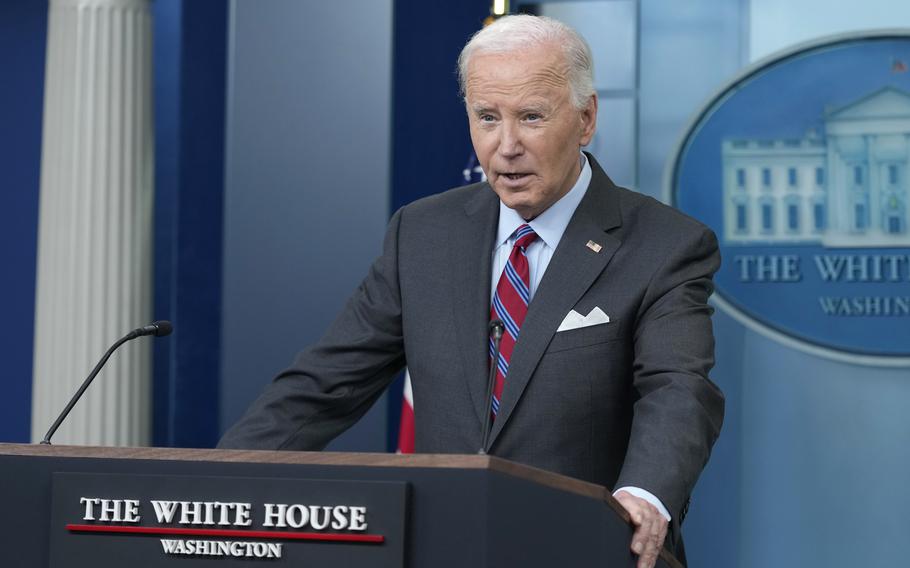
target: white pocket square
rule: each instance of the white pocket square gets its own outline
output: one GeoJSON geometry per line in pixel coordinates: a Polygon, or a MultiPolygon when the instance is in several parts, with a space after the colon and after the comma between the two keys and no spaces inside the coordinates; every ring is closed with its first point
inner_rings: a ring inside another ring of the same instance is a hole
{"type": "Polygon", "coordinates": [[[557,332],[566,331],[596,325],[609,323],[610,319],[608,315],[602,311],[599,307],[594,307],[587,316],[583,316],[574,310],[570,311],[559,326],[557,332]]]}

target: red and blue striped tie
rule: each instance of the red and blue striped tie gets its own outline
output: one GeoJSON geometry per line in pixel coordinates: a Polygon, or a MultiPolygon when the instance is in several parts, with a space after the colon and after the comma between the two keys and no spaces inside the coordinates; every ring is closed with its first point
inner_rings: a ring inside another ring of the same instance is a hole
{"type": "MultiPolygon", "coordinates": [[[[518,338],[520,329],[526,316],[530,299],[529,278],[529,265],[525,250],[538,236],[529,225],[523,223],[514,233],[515,243],[498,283],[493,298],[491,309],[491,321],[498,318],[504,323],[505,331],[501,340],[498,364],[492,399],[492,411],[494,419],[498,413],[502,394],[513,350],[518,338]]],[[[490,343],[490,357],[492,365],[494,346],[491,338],[490,343]]]]}

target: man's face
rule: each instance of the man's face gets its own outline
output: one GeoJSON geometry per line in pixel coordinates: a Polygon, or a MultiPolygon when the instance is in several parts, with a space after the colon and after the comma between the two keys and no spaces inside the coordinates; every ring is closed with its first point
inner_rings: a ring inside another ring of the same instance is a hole
{"type": "Polygon", "coordinates": [[[566,77],[568,69],[559,45],[544,45],[518,52],[495,54],[476,54],[471,58],[467,73],[466,98],[472,142],[477,156],[490,184],[503,203],[516,211],[526,220],[533,219],[566,194],[574,184],[580,172],[579,148],[589,143],[594,133],[597,107],[596,98],[592,96],[585,110],[578,111],[572,103],[566,77]]]}

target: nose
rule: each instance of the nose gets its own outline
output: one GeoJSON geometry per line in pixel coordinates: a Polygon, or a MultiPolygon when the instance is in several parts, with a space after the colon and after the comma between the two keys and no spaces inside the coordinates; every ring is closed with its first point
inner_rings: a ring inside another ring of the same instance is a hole
{"type": "Polygon", "coordinates": [[[521,143],[520,130],[520,126],[516,121],[504,120],[501,125],[500,134],[500,140],[498,150],[499,154],[505,158],[513,158],[523,153],[523,147],[521,143]]]}

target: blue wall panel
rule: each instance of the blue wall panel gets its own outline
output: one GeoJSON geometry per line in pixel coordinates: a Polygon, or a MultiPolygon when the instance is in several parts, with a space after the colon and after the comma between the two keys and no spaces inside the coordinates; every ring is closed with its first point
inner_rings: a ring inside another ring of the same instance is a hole
{"type": "Polygon", "coordinates": [[[3,321],[0,330],[0,441],[27,442],[30,436],[32,363],[41,144],[47,17],[47,5],[43,2],[1,2],[0,7],[0,97],[0,301],[3,321]]]}
{"type": "Polygon", "coordinates": [[[155,226],[155,318],[171,320],[176,328],[172,336],[155,342],[155,362],[153,442],[156,446],[209,447],[216,443],[219,432],[220,349],[224,170],[224,135],[228,5],[220,0],[156,0],[153,4],[155,23],[156,211],[155,226]]]}
{"type": "Polygon", "coordinates": [[[392,211],[418,198],[437,193],[461,184],[459,176],[473,150],[471,145],[465,108],[458,91],[456,60],[463,46],[474,33],[481,28],[490,8],[490,0],[475,0],[437,3],[431,11],[426,9],[426,3],[418,0],[398,0],[394,6],[393,117],[392,211]]]}

